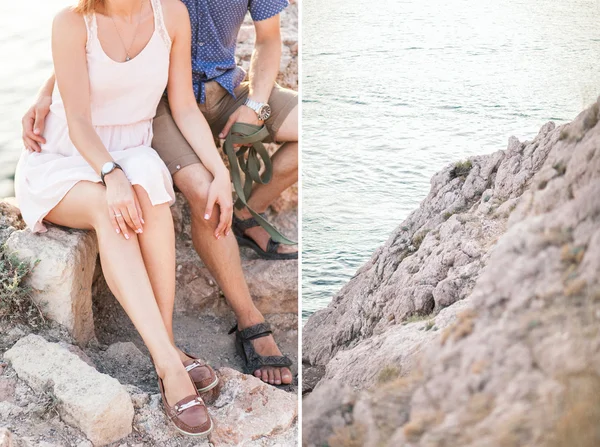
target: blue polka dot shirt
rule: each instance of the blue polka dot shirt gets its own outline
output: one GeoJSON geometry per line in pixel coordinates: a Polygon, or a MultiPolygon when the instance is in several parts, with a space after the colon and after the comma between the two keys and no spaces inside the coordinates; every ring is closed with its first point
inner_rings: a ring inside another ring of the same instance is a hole
{"type": "Polygon", "coordinates": [[[246,75],[243,69],[236,65],[235,56],[237,37],[245,16],[248,11],[254,21],[265,20],[278,14],[288,6],[288,0],[182,0],[187,7],[190,15],[192,34],[192,63],[194,92],[199,103],[205,103],[204,82],[215,80],[234,96],[234,89],[242,82],[246,75]]]}

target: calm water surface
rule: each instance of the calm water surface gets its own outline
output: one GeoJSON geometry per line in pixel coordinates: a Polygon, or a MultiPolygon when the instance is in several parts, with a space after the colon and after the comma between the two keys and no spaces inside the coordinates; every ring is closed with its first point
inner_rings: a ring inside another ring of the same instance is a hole
{"type": "Polygon", "coordinates": [[[60,9],[74,3],[68,0],[22,0],[16,1],[0,0],[0,198],[14,194],[12,180],[16,163],[22,150],[21,133],[21,117],[32,104],[35,95],[44,81],[50,75],[52,68],[50,45],[51,23],[54,16],[60,9]]]}
{"type": "Polygon", "coordinates": [[[303,318],[328,304],[329,300],[428,193],[430,176],[449,163],[473,155],[504,149],[510,135],[530,140],[544,123],[553,119],[557,124],[570,120],[600,94],[600,0],[507,0],[499,1],[451,0],[442,1],[392,0],[303,0],[303,318]]]}

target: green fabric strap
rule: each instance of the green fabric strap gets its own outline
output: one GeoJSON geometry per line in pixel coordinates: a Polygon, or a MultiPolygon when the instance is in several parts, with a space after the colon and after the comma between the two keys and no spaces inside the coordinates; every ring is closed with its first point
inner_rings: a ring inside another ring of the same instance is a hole
{"type": "Polygon", "coordinates": [[[224,145],[224,149],[229,161],[231,176],[235,191],[238,197],[235,206],[239,209],[246,207],[262,228],[266,230],[273,241],[288,245],[296,245],[296,242],[285,237],[265,219],[251,208],[247,202],[252,191],[253,183],[266,184],[270,182],[272,175],[272,165],[270,157],[262,142],[270,134],[265,126],[259,126],[242,123],[235,123],[226,138],[224,145]],[[261,159],[265,168],[263,174],[260,175],[261,159]],[[242,183],[240,169],[245,175],[244,185],[242,183]],[[243,145],[236,151],[234,145],[243,145]],[[247,160],[245,156],[247,152],[247,160]]]}

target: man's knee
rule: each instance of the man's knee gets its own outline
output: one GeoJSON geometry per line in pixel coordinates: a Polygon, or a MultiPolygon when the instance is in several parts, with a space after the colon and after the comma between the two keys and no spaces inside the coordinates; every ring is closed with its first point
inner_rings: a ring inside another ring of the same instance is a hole
{"type": "Polygon", "coordinates": [[[183,193],[190,206],[190,208],[193,214],[203,216],[208,199],[209,189],[213,178],[209,171],[201,164],[197,163],[185,167],[174,176],[174,181],[179,190],[183,193]]]}
{"type": "Polygon", "coordinates": [[[282,142],[298,142],[298,105],[296,105],[290,112],[284,120],[279,128],[276,132],[275,137],[275,141],[282,142]]]}

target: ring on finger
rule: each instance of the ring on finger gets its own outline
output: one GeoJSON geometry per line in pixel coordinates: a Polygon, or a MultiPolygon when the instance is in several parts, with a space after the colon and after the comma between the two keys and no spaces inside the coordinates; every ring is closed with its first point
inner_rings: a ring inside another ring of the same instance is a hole
{"type": "Polygon", "coordinates": [[[118,217],[122,217],[122,214],[115,214],[114,216],[118,218],[118,217]]]}

